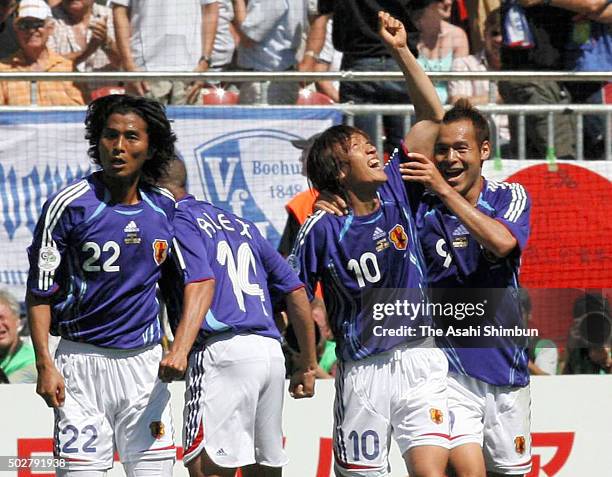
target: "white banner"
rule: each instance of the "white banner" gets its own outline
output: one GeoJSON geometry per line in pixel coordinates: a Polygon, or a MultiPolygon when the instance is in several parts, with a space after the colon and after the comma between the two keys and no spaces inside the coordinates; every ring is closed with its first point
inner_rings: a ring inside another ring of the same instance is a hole
{"type": "MultiPolygon", "coordinates": [[[[167,110],[178,138],[178,151],[187,163],[189,187],[192,194],[254,221],[264,236],[277,245],[287,217],[284,206],[293,195],[307,187],[306,179],[301,175],[300,151],[291,145],[290,140],[306,138],[340,121],[341,115],[335,111],[233,108],[200,108],[172,107],[167,110]]],[[[83,111],[64,112],[42,111],[16,113],[0,112],[0,241],[3,245],[3,252],[0,256],[0,288],[8,288],[22,300],[28,271],[26,248],[30,244],[34,227],[42,206],[47,197],[73,180],[90,172],[94,167],[87,155],[88,143],[84,138],[83,111]]]]}
{"type": "MultiPolygon", "coordinates": [[[[527,477],[561,477],[608,476],[612,467],[612,454],[609,449],[612,437],[612,376],[552,376],[533,378],[531,387],[532,399],[531,414],[532,418],[533,470],[527,477]]],[[[333,382],[329,380],[317,381],[316,395],[313,399],[296,401],[286,396],[284,412],[285,447],[290,461],[283,474],[290,477],[328,477],[333,475],[331,436],[332,428],[333,382]]],[[[0,408],[2,412],[2,431],[0,435],[0,461],[5,462],[8,456],[23,458],[49,456],[52,450],[53,413],[35,393],[35,385],[2,385],[0,389],[0,408]]],[[[173,383],[171,387],[173,412],[178,437],[181,433],[184,383],[173,383]]],[[[393,444],[391,459],[391,476],[405,477],[407,472],[397,446],[393,444]]],[[[2,475],[53,477],[48,473],[31,473],[26,469],[2,475]]],[[[188,476],[180,460],[174,467],[174,476],[188,476]]],[[[124,475],[121,465],[117,462],[108,477],[124,475]]],[[[8,469],[0,467],[0,472],[8,469]]],[[[182,455],[182,448],[177,454],[182,455]]]]}

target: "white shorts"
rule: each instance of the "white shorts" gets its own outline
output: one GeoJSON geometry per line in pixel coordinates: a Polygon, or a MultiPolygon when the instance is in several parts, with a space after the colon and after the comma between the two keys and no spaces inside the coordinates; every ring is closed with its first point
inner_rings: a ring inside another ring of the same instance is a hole
{"type": "Polygon", "coordinates": [[[66,459],[68,470],[106,470],[112,467],[115,448],[122,463],[150,460],[174,459],[176,455],[173,426],[171,417],[170,394],[166,384],[162,383],[157,376],[162,353],[161,345],[137,350],[108,349],[62,339],[56,351],[55,363],[65,381],[65,404],[55,410],[54,455],[66,459]]]}
{"type": "Polygon", "coordinates": [[[477,443],[482,446],[487,471],[511,475],[528,474],[531,468],[530,403],[530,386],[523,387],[495,386],[468,376],[451,373],[448,379],[449,409],[451,416],[451,449],[467,443],[477,443]]]}
{"type": "Polygon", "coordinates": [[[186,379],[183,444],[185,450],[182,462],[186,465],[204,450],[217,466],[232,468],[257,463],[272,467],[282,467],[288,460],[283,449],[282,412],[285,389],[285,361],[280,344],[276,339],[254,335],[238,335],[224,333],[208,341],[204,349],[191,353],[186,379]]]}
{"type": "Polygon", "coordinates": [[[448,362],[443,352],[435,348],[410,348],[403,346],[389,352],[369,357],[360,361],[339,363],[336,379],[336,394],[334,406],[334,441],[335,471],[337,475],[364,476],[372,477],[388,475],[388,454],[391,436],[396,440],[402,454],[416,446],[430,445],[448,448],[449,430],[449,416],[447,410],[447,389],[446,380],[448,369],[448,362]]]}

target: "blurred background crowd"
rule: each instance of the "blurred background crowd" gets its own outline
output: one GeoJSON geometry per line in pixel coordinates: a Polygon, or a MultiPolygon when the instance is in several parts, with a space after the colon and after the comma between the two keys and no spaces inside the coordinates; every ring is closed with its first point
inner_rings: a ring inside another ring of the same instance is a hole
{"type": "MultiPolygon", "coordinates": [[[[0,0],[0,71],[72,71],[89,72],[120,71],[189,72],[252,71],[263,72],[352,70],[357,71],[397,71],[397,67],[377,35],[377,12],[384,9],[403,22],[410,36],[409,45],[426,71],[612,71],[612,5],[609,0],[192,0],[0,0]]],[[[352,102],[356,104],[409,104],[402,82],[318,82],[306,86],[295,82],[241,82],[221,90],[208,88],[201,82],[167,81],[143,81],[111,84],[91,81],[83,83],[38,81],[37,105],[81,105],[98,96],[123,90],[155,98],[167,104],[196,104],[222,102],[246,104],[276,104],[352,102]]],[[[604,103],[611,85],[597,82],[500,82],[458,80],[436,83],[441,102],[450,103],[466,95],[474,103],[539,104],[604,103]]],[[[569,113],[555,115],[556,157],[575,158],[575,120],[569,113]]],[[[545,157],[547,144],[546,114],[527,116],[527,157],[545,157]]],[[[602,117],[593,115],[585,117],[584,140],[586,158],[603,157],[605,125],[602,117]]],[[[0,81],[0,105],[28,105],[32,101],[29,82],[0,81]]],[[[515,118],[498,115],[495,120],[504,159],[517,154],[515,118]]],[[[397,145],[404,132],[403,117],[384,116],[384,129],[389,149],[397,145]]],[[[374,116],[357,116],[356,125],[374,136],[374,116]]]]}

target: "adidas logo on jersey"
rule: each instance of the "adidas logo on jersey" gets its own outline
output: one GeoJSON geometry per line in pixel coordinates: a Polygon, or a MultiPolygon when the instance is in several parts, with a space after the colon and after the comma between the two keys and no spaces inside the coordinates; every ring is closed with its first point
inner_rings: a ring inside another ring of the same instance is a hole
{"type": "Polygon", "coordinates": [[[220,448],[216,453],[217,456],[227,456],[227,453],[222,449],[224,448],[220,448]]]}
{"type": "Polygon", "coordinates": [[[130,233],[139,232],[139,228],[138,227],[134,221],[130,221],[126,227],[124,228],[124,232],[126,233],[130,233]]]}
{"type": "Polygon", "coordinates": [[[126,234],[124,239],[124,243],[128,245],[137,245],[141,243],[141,239],[139,235],[140,230],[134,221],[130,221],[124,229],[124,233],[126,234]]]}
{"type": "Polygon", "coordinates": [[[381,227],[376,227],[376,228],[372,236],[372,240],[378,240],[386,235],[385,231],[380,228],[381,227]]]}
{"type": "Polygon", "coordinates": [[[468,235],[469,235],[469,233],[465,226],[462,224],[460,224],[453,232],[453,236],[468,235]]]}

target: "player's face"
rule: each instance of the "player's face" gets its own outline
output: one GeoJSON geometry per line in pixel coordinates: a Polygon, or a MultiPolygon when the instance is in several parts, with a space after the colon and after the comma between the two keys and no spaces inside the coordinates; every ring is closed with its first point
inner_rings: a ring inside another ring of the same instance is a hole
{"type": "Polygon", "coordinates": [[[146,122],[138,115],[134,113],[123,114],[115,113],[110,115],[104,128],[99,143],[99,157],[104,176],[110,180],[128,181],[139,177],[144,163],[149,157],[149,140],[146,122]]]}
{"type": "Polygon", "coordinates": [[[484,141],[482,145],[478,144],[473,124],[468,120],[461,120],[441,125],[434,152],[435,163],[447,182],[464,197],[480,192],[482,161],[488,158],[490,151],[489,141],[484,141]]]}
{"type": "Polygon", "coordinates": [[[17,341],[18,337],[18,318],[14,315],[6,304],[0,302],[0,355],[9,352],[13,348],[17,341]]]}
{"type": "Polygon", "coordinates": [[[387,177],[384,171],[384,165],[383,160],[379,157],[375,147],[368,138],[358,134],[353,134],[350,139],[349,152],[344,161],[345,163],[344,171],[341,180],[346,189],[355,191],[367,187],[376,187],[386,182],[387,177]]]}

